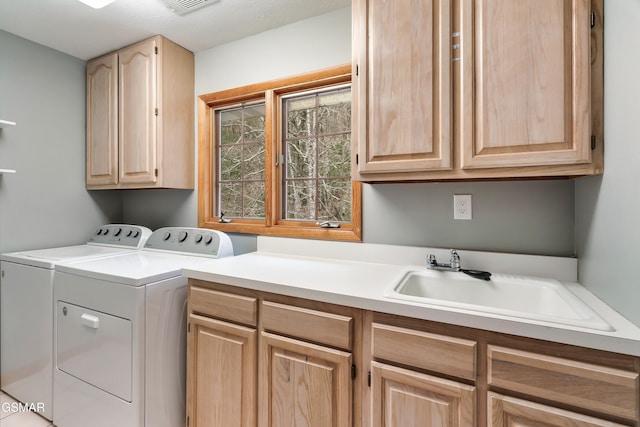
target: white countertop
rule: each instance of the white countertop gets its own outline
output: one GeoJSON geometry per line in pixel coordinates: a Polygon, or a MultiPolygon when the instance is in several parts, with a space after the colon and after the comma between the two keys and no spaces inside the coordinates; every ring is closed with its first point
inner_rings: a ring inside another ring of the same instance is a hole
{"type": "Polygon", "coordinates": [[[427,253],[435,253],[439,260],[448,260],[448,251],[440,249],[354,243],[316,241],[266,237],[258,237],[258,252],[209,261],[183,270],[184,275],[191,278],[257,290],[387,313],[557,342],[631,355],[640,356],[640,329],[613,310],[585,288],[575,282],[576,260],[572,258],[548,257],[463,251],[459,251],[464,268],[489,270],[495,273],[502,273],[549,277],[560,281],[616,330],[603,331],[542,321],[522,319],[509,316],[433,304],[418,303],[388,298],[384,294],[408,272],[424,269],[424,259],[427,253]]]}

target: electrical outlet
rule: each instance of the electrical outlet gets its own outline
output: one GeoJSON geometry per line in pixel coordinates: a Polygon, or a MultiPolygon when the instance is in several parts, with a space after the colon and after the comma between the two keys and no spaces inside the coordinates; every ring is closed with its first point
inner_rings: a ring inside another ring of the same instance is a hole
{"type": "Polygon", "coordinates": [[[465,220],[472,220],[472,195],[454,195],[454,219],[465,220]]]}

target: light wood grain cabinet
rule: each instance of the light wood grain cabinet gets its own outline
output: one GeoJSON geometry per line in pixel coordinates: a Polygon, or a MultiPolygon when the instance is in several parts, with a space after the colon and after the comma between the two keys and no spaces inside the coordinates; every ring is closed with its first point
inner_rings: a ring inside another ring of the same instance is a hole
{"type": "Polygon", "coordinates": [[[347,427],[352,425],[352,381],[351,377],[352,353],[265,332],[261,337],[261,365],[259,377],[260,388],[259,399],[261,411],[258,426],[263,427],[297,426],[302,427],[347,427]]]}
{"type": "Polygon", "coordinates": [[[477,343],[471,340],[461,339],[419,330],[373,322],[370,326],[371,330],[371,397],[372,427],[396,427],[417,425],[421,424],[446,427],[473,427],[477,425],[476,370],[477,343]],[[467,381],[467,383],[450,379],[452,377],[467,381]]]}
{"type": "Polygon", "coordinates": [[[357,0],[353,2],[356,66],[353,91],[354,130],[357,144],[358,171],[363,175],[392,172],[417,172],[427,170],[450,170],[452,166],[452,134],[451,123],[452,91],[450,34],[452,14],[451,0],[428,0],[424,1],[398,0],[391,1],[357,0]]]}
{"type": "Polygon", "coordinates": [[[561,409],[516,398],[505,396],[495,393],[489,393],[488,404],[489,415],[487,423],[488,427],[559,427],[572,426],[581,427],[621,427],[625,425],[574,412],[561,409]]]}
{"type": "Polygon", "coordinates": [[[371,379],[371,426],[404,426],[423,425],[421,420],[430,420],[426,425],[450,426],[527,427],[547,427],[640,426],[640,358],[632,357],[461,327],[378,313],[366,313],[365,327],[370,330],[369,339],[371,379]]]}
{"type": "Polygon", "coordinates": [[[191,280],[189,291],[189,306],[187,414],[190,427],[256,427],[341,427],[362,426],[359,419],[354,423],[354,408],[361,399],[354,399],[354,383],[355,361],[353,350],[356,345],[355,328],[360,310],[271,295],[266,293],[247,291],[234,292],[233,288],[191,280]]]}
{"type": "Polygon", "coordinates": [[[189,289],[189,327],[187,347],[187,414],[189,427],[317,427],[409,427],[418,426],[459,427],[574,427],[617,426],[640,427],[640,358],[631,356],[447,324],[341,306],[191,279],[189,289]]]}
{"type": "Polygon", "coordinates": [[[193,127],[194,75],[194,54],[161,36],[157,36],[96,59],[87,62],[87,169],[86,184],[88,189],[131,188],[194,188],[194,134],[193,127]]]}
{"type": "Polygon", "coordinates": [[[256,358],[257,334],[255,328],[250,328],[191,314],[189,318],[190,329],[188,341],[189,350],[189,427],[237,426],[242,427],[256,426],[256,398],[257,362],[256,358]]]}
{"type": "Polygon", "coordinates": [[[354,176],[359,180],[374,181],[510,178],[554,176],[577,176],[602,173],[603,161],[603,104],[602,0],[429,0],[424,2],[355,0],[353,12],[354,38],[354,125],[356,145],[354,149],[354,176]]]}
{"type": "Polygon", "coordinates": [[[422,425],[448,427],[459,426],[472,427],[476,426],[476,391],[475,387],[410,370],[376,362],[372,362],[372,427],[400,427],[422,425]]]}
{"type": "Polygon", "coordinates": [[[201,286],[190,286],[188,306],[187,367],[187,426],[192,427],[255,427],[257,423],[257,371],[258,367],[257,354],[258,342],[257,319],[258,302],[256,298],[211,290],[201,286]]]}

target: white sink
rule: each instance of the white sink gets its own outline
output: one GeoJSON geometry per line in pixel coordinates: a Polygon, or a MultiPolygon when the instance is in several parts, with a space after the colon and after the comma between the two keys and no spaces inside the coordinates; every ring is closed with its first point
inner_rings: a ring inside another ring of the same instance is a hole
{"type": "Polygon", "coordinates": [[[470,310],[562,324],[606,331],[613,331],[614,329],[557,280],[494,274],[489,282],[473,278],[461,272],[447,272],[428,270],[409,272],[385,295],[390,298],[398,299],[433,305],[440,305],[470,310]]]}

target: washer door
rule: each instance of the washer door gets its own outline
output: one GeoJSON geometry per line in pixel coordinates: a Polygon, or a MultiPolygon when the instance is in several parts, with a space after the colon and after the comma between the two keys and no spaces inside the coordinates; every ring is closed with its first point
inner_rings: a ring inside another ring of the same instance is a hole
{"type": "Polygon", "coordinates": [[[131,321],[122,318],[91,310],[58,300],[56,313],[57,351],[56,358],[57,368],[85,382],[101,389],[128,402],[132,401],[132,328],[131,321]]]}

